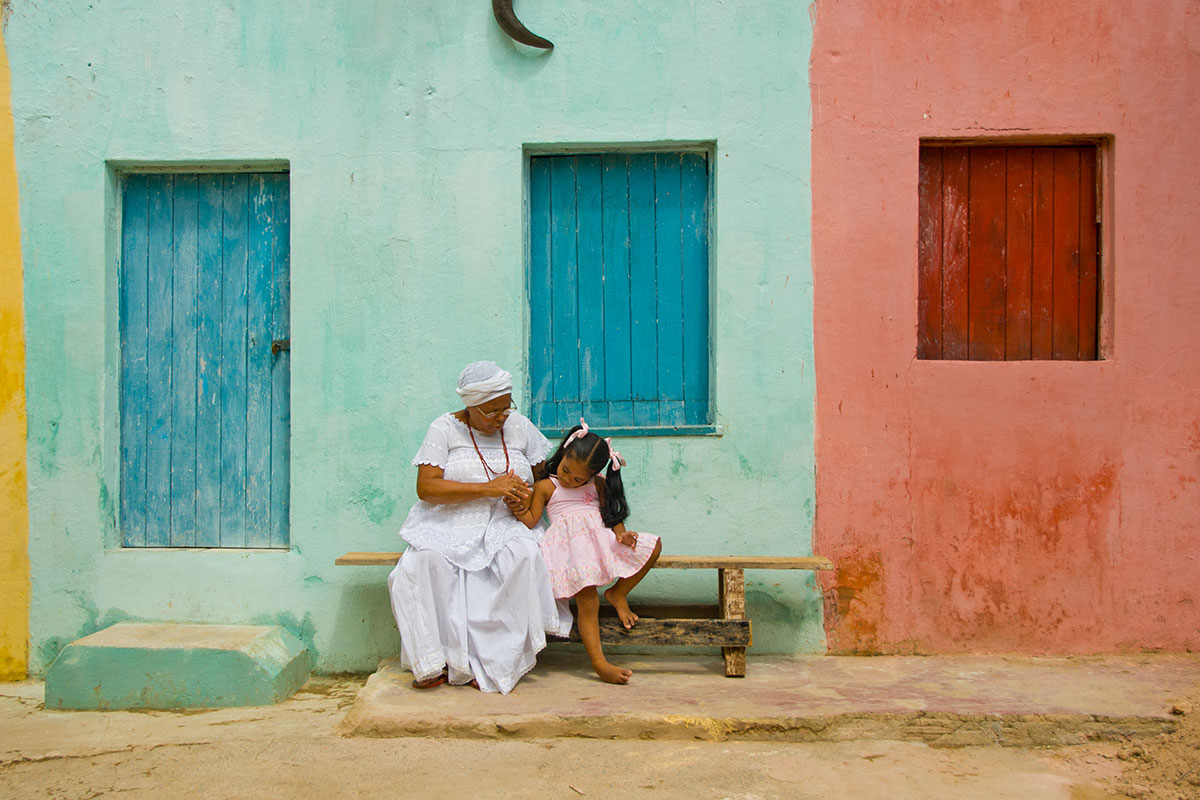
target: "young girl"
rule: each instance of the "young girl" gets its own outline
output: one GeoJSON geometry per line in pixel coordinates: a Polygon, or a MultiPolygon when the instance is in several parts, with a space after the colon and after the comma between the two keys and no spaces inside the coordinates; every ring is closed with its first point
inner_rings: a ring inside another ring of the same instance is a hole
{"type": "Polygon", "coordinates": [[[626,684],[633,671],[609,664],[602,651],[599,635],[597,587],[616,581],[604,594],[607,601],[614,606],[625,629],[631,628],[639,618],[628,608],[627,595],[655,563],[662,549],[658,536],[626,530],[623,522],[629,513],[619,472],[624,463],[610,442],[590,432],[582,417],[546,464],[546,478],[535,482],[530,507],[517,518],[533,529],[545,509],[552,523],[540,543],[556,598],[575,597],[580,635],[596,674],[609,683],[626,684]],[[605,478],[598,474],[607,466],[605,478]]]}

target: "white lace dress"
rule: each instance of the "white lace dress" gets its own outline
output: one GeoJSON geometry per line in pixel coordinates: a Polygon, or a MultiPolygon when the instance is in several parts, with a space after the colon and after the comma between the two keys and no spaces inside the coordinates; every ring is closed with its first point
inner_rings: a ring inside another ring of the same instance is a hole
{"type": "MultiPolygon", "coordinates": [[[[572,619],[565,603],[556,603],[539,545],[543,524],[531,530],[514,518],[500,498],[485,498],[460,503],[434,504],[419,500],[410,511],[399,533],[409,546],[388,579],[392,607],[402,641],[401,661],[419,681],[434,677],[446,669],[451,683],[460,684],[475,680],[483,691],[508,693],[534,665],[537,653],[546,646],[546,633],[568,635],[572,619]]],[[[486,482],[490,478],[479,458],[481,454],[494,473],[505,469],[505,444],[510,468],[532,484],[531,465],[547,458],[553,446],[527,418],[515,412],[508,417],[501,435],[483,436],[447,413],[433,421],[412,465],[431,464],[442,468],[447,481],[486,482]]]]}

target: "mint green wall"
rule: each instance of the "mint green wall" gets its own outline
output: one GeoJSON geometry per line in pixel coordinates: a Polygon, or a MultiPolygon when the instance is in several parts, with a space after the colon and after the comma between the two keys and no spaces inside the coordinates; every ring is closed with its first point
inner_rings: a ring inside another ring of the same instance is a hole
{"type": "MultiPolygon", "coordinates": [[[[453,381],[464,362],[490,357],[518,375],[517,402],[523,403],[526,342],[523,145],[715,141],[712,351],[718,437],[625,439],[633,527],[660,533],[671,553],[809,554],[814,493],[808,62],[812,31],[807,4],[762,0],[720,4],[707,1],[518,2],[521,19],[558,46],[546,56],[522,53],[495,25],[488,0],[316,2],[14,0],[4,35],[11,63],[26,287],[28,370],[32,670],[41,672],[65,642],[118,619],[282,623],[316,648],[320,670],[367,670],[398,645],[380,568],[336,568],[332,560],[343,551],[396,549],[396,531],[415,496],[411,457],[432,417],[454,407],[453,381]],[[112,166],[128,162],[280,162],[291,170],[293,435],[291,551],[129,551],[117,547],[116,207],[112,166]]],[[[821,652],[824,647],[819,593],[808,573],[748,573],[756,652],[821,652]]],[[[657,571],[635,593],[643,598],[713,599],[714,574],[657,571]]]]}

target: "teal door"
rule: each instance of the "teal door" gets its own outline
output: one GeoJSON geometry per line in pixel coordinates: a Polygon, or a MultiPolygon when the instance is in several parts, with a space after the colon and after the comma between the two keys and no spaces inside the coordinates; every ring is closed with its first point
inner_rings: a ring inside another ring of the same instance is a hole
{"type": "Polygon", "coordinates": [[[121,532],[127,547],[231,547],[284,548],[288,546],[289,430],[289,176],[284,173],[126,174],[122,187],[120,290],[121,532]]]}

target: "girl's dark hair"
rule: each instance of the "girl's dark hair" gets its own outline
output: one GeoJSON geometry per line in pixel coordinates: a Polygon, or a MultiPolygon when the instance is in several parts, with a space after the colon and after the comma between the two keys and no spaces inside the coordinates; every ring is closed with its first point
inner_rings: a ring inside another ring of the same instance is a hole
{"type": "Polygon", "coordinates": [[[567,440],[582,427],[577,425],[566,434],[555,453],[546,461],[545,472],[547,476],[556,474],[562,459],[568,455],[584,464],[591,473],[596,474],[608,466],[605,476],[605,487],[600,504],[602,520],[605,526],[610,528],[624,521],[629,515],[629,509],[625,496],[619,470],[612,468],[610,449],[606,441],[594,433],[589,432],[567,444],[567,440]]]}

